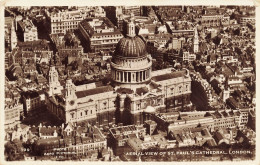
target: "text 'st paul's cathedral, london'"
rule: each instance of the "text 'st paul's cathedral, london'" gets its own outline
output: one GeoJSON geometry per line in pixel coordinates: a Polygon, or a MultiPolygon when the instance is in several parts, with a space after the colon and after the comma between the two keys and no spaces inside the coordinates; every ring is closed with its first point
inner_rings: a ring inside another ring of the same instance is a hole
{"type": "Polygon", "coordinates": [[[152,57],[147,53],[146,44],[143,38],[135,34],[135,25],[131,19],[127,25],[126,36],[119,40],[111,60],[111,82],[104,86],[98,86],[94,83],[76,86],[68,76],[65,86],[59,82],[59,76],[55,66],[51,66],[49,72],[49,89],[46,100],[48,108],[50,111],[65,122],[79,123],[86,122],[100,126],[116,123],[123,123],[124,125],[135,124],[142,124],[147,120],[151,119],[151,116],[156,113],[162,113],[182,111],[190,111],[192,105],[190,101],[191,89],[191,78],[187,69],[177,71],[172,68],[154,71],[152,71],[152,57]]]}

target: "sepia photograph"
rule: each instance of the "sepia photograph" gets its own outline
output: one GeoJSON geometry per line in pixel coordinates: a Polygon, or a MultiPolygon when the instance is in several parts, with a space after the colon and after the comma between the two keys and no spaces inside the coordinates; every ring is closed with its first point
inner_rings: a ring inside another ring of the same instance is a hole
{"type": "Polygon", "coordinates": [[[33,161],[59,161],[125,162],[211,162],[226,161],[231,162],[252,161],[256,159],[256,11],[255,5],[195,5],[191,4],[179,5],[91,5],[81,6],[72,4],[64,6],[38,6],[18,5],[4,6],[4,28],[0,29],[4,35],[4,57],[1,56],[4,65],[1,77],[3,90],[2,131],[3,142],[0,147],[4,150],[2,156],[5,163],[16,161],[22,162],[33,161]]]}

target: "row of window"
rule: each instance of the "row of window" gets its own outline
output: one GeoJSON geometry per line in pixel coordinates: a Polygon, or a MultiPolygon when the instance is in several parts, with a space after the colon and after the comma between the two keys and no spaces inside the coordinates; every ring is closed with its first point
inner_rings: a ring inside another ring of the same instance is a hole
{"type": "Polygon", "coordinates": [[[108,35],[96,36],[97,37],[93,36],[93,39],[95,39],[98,38],[96,39],[103,38],[110,38],[119,37],[123,37],[122,34],[116,34],[112,35],[108,35]]]}
{"type": "Polygon", "coordinates": [[[71,25],[69,26],[62,26],[52,27],[53,30],[58,29],[63,29],[61,30],[66,29],[77,29],[78,27],[78,25],[71,25]]]}
{"type": "MultiPolygon", "coordinates": [[[[175,89],[173,88],[174,87],[170,88],[170,90],[172,96],[175,92],[175,89]]],[[[183,91],[182,90],[182,86],[180,86],[178,92],[179,93],[185,92],[183,91]]],[[[185,89],[187,89],[185,91],[187,92],[189,88],[188,89],[189,86],[187,84],[185,89]]]]}
{"type": "MultiPolygon", "coordinates": [[[[157,106],[161,105],[162,101],[161,99],[156,99],[158,100],[152,100],[150,101],[150,105],[157,106]]],[[[142,103],[144,104],[138,103],[137,106],[137,110],[141,110],[139,109],[144,108],[147,106],[147,102],[142,103]]]]}
{"type": "Polygon", "coordinates": [[[118,39],[110,39],[108,40],[94,41],[92,41],[92,44],[99,44],[113,42],[117,42],[120,40],[118,39]]]}
{"type": "Polygon", "coordinates": [[[75,21],[65,22],[62,23],[60,22],[56,24],[52,24],[52,26],[56,26],[54,25],[58,26],[71,25],[78,25],[79,21],[80,21],[82,20],[77,21],[79,20],[75,21]]]}

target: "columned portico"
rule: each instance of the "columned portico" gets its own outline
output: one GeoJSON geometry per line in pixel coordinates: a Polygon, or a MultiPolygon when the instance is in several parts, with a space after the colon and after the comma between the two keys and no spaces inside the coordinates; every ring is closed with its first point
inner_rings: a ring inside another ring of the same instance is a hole
{"type": "Polygon", "coordinates": [[[140,83],[145,82],[149,80],[150,80],[150,76],[151,68],[147,68],[146,70],[138,71],[134,71],[130,70],[132,71],[116,70],[117,71],[112,70],[112,76],[113,74],[112,78],[115,79],[113,80],[119,83],[140,83]]]}

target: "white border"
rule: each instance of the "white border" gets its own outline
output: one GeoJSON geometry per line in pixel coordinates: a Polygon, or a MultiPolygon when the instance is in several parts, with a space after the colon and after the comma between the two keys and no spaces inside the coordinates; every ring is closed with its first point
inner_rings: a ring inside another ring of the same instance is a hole
{"type": "MultiPolygon", "coordinates": [[[[21,165],[26,164],[30,164],[34,165],[39,164],[88,164],[103,164],[107,163],[116,164],[147,164],[147,162],[85,162],[69,162],[49,161],[45,161],[41,162],[37,161],[28,162],[22,161],[17,161],[9,162],[5,161],[3,156],[4,154],[4,84],[5,80],[4,65],[4,9],[5,6],[69,6],[67,5],[76,6],[102,6],[139,5],[159,6],[160,5],[164,6],[167,5],[206,5],[204,6],[213,5],[253,5],[260,6],[260,0],[180,0],[176,1],[172,0],[115,0],[88,0],[82,1],[78,0],[6,0],[4,1],[0,1],[0,85],[0,132],[0,164],[17,164],[21,165]]],[[[255,161],[229,162],[213,162],[209,161],[201,162],[150,162],[148,163],[157,164],[202,164],[200,165],[207,164],[219,164],[219,163],[228,165],[233,164],[250,165],[248,164],[260,165],[259,141],[256,140],[256,157],[255,161]]],[[[256,26],[256,48],[259,48],[260,40],[259,42],[260,34],[259,30],[260,26],[260,7],[256,7],[256,26]]],[[[259,88],[256,84],[256,104],[257,102],[256,111],[256,117],[258,118],[259,114],[258,105],[258,100],[259,88]]],[[[259,60],[260,50],[256,49],[256,67],[260,64],[259,60]]],[[[257,137],[256,139],[259,139],[258,133],[260,128],[256,127],[257,137]]],[[[256,69],[256,76],[259,72],[259,66],[256,69]]],[[[256,120],[256,125],[257,127],[260,123],[258,120],[256,120]]]]}

